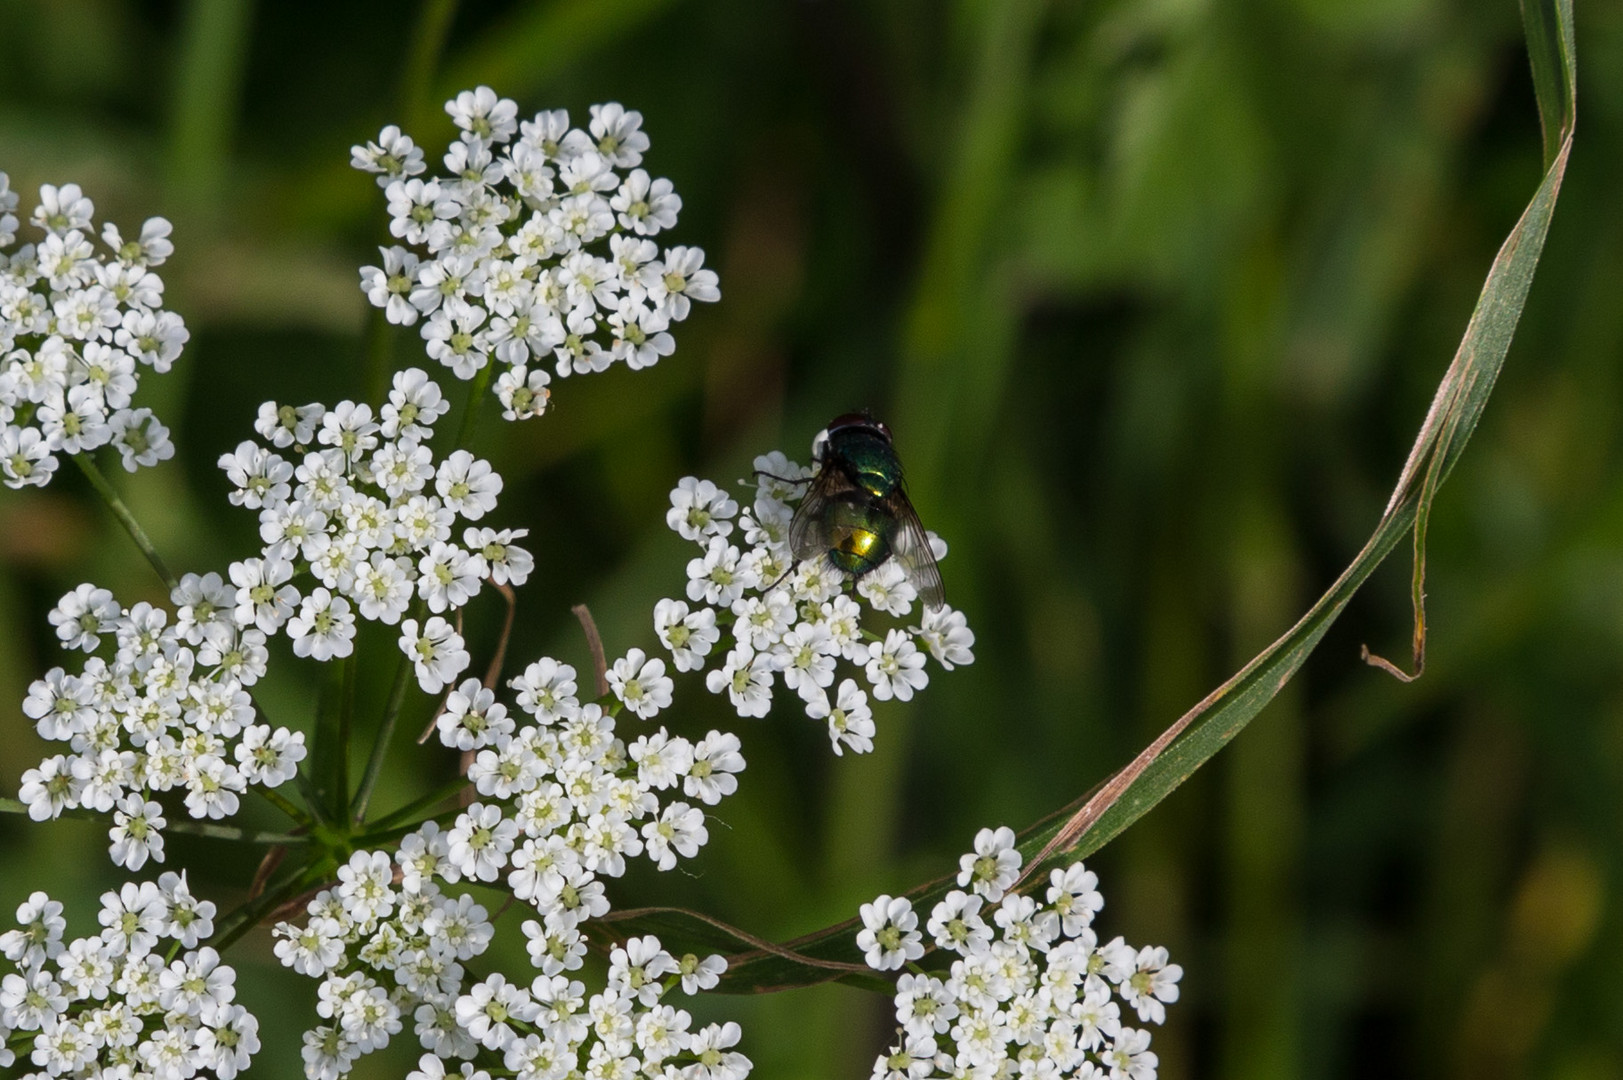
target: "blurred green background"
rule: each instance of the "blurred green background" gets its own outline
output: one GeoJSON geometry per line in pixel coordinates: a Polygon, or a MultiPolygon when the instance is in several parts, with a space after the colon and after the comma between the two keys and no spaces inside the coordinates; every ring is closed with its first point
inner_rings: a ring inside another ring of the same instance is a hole
{"type": "MultiPolygon", "coordinates": [[[[177,570],[220,570],[254,546],[254,515],[228,507],[214,459],[247,435],[259,400],[329,401],[364,394],[364,306],[355,271],[388,236],[381,192],[348,166],[348,148],[398,120],[436,157],[452,131],[438,103],[482,81],[532,111],[615,99],[642,111],[654,144],[645,165],[673,180],[686,205],[670,242],[703,245],[724,295],[680,327],[677,354],[654,369],[564,381],[548,418],[514,427],[486,415],[478,445],[508,480],[496,524],[528,527],[542,569],[523,591],[511,669],[543,652],[588,665],[570,604],[591,604],[612,652],[654,644],[648,611],[680,588],[688,548],[662,526],[668,489],[685,473],[731,480],[772,447],[797,455],[832,414],[868,405],[894,426],[921,516],[953,544],[943,577],[979,636],[975,666],[938,677],[912,707],[882,707],[875,754],[832,759],[822,732],[794,712],[741,722],[685,677],[672,726],[738,730],[751,766],[689,874],[636,873],[610,890],[618,906],[674,899],[779,940],[851,915],[859,902],[948,871],[981,825],[1025,826],[1100,780],[1293,621],[1364,543],[1500,244],[1540,177],[1538,120],[1513,0],[603,0],[539,3],[8,0],[0,5],[0,164],[27,201],[39,183],[77,181],[127,233],[153,213],[176,223],[167,297],[194,335],[173,375],[146,380],[140,398],[173,427],[179,458],[124,482],[131,504],[177,570]]],[[[1406,656],[1409,570],[1402,550],[1356,600],[1297,679],[1234,746],[1093,862],[1107,896],[1102,933],[1167,946],[1185,967],[1184,997],[1154,1041],[1167,1078],[1623,1076],[1623,199],[1623,4],[1578,2],[1578,145],[1522,325],[1482,427],[1437,504],[1430,551],[1431,667],[1406,687],[1358,663],[1358,645],[1406,656]]],[[[41,492],[0,492],[0,702],[20,702],[29,681],[58,660],[44,612],[82,579],[158,600],[148,569],[75,475],[41,492]]],[[[702,1002],[703,1018],[738,1018],[760,1078],[863,1076],[887,1035],[888,1002],[842,987],[702,1002]]],[[[39,886],[75,903],[82,933],[96,893],[116,880],[97,826],[0,819],[0,911],[39,886]]],[[[312,985],[276,968],[263,933],[234,950],[267,1043],[255,1076],[296,1076],[298,1033],[314,1021],[312,985]]],[[[230,906],[259,854],[173,838],[171,864],[192,861],[194,887],[230,906]]],[[[279,723],[306,716],[322,674],[285,658],[262,696],[279,723]]],[[[444,752],[400,750],[376,805],[393,807],[451,764],[444,752]]],[[[13,704],[3,707],[0,790],[45,752],[13,704]]],[[[488,597],[469,610],[476,657],[487,656],[500,608],[488,597]]],[[[409,1037],[356,1075],[402,1075],[409,1037]]],[[[393,363],[427,365],[414,330],[392,338],[393,363]]],[[[425,720],[431,703],[416,695],[403,727],[425,720]]],[[[366,676],[379,699],[393,660],[366,676]]]]}

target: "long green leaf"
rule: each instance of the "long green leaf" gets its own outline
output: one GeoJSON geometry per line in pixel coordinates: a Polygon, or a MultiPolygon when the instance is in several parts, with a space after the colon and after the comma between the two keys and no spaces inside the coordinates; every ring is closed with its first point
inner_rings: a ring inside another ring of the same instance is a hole
{"type": "MultiPolygon", "coordinates": [[[[1432,502],[1477,425],[1507,353],[1542,250],[1571,149],[1576,114],[1575,69],[1571,0],[1525,0],[1523,14],[1534,83],[1544,128],[1546,172],[1527,207],[1496,256],[1457,353],[1442,380],[1380,522],[1353,562],[1290,630],[1179,719],[1128,765],[1083,799],[1027,830],[1019,845],[1031,875],[1061,860],[1072,861],[1098,850],[1171,793],[1220,750],[1264,708],[1299,669],[1361,585],[1406,536],[1414,534],[1415,667],[1422,666],[1424,653],[1424,540],[1432,502]]],[[[855,945],[856,920],[849,920],[779,946],[737,948],[720,990],[750,993],[841,979],[862,985],[872,981],[851,970],[861,957],[855,945]]],[[[610,934],[658,929],[667,948],[681,948],[684,941],[708,941],[710,948],[754,942],[749,936],[693,913],[665,911],[656,916],[644,912],[608,928],[610,934]]],[[[918,907],[933,903],[953,885],[949,878],[917,887],[908,894],[918,907]]]]}

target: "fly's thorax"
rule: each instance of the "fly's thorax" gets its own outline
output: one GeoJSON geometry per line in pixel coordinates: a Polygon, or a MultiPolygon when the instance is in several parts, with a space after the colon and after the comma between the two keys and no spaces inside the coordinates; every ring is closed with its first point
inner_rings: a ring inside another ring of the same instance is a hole
{"type": "Polygon", "coordinates": [[[876,429],[857,427],[834,430],[830,435],[824,454],[825,463],[843,469],[856,485],[876,499],[886,498],[902,481],[902,471],[900,462],[889,440],[876,429]]]}

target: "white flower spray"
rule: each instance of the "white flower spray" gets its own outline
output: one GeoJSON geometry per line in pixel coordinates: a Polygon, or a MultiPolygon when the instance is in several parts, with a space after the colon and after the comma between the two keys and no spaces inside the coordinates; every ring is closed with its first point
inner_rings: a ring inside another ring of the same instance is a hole
{"type": "MultiPolygon", "coordinates": [[[[907,701],[929,684],[928,657],[946,671],[973,662],[974,635],[962,614],[948,606],[926,609],[895,559],[854,581],[821,559],[796,563],[788,544],[789,526],[813,473],[778,451],[754,459],[753,503],[743,510],[725,489],[708,480],[686,477],[671,492],[667,526],[701,550],[687,565],[686,599],[662,599],[654,610],[655,630],[679,672],[703,670],[720,657],[705,677],[710,692],[725,695],[741,717],[763,717],[773,708],[775,684],[795,693],[807,717],[825,722],[834,753],[871,751],[876,730],[870,699],[907,701]]],[[[946,544],[930,533],[937,559],[946,556],[946,544]]]]}
{"type": "Polygon", "coordinates": [[[18,245],[18,197],[4,172],[0,172],[0,478],[8,487],[46,486],[58,466],[58,454],[81,455],[110,444],[118,449],[124,468],[131,472],[174,456],[168,430],[148,409],[131,404],[143,371],[168,372],[190,335],[179,316],[163,308],[164,283],[155,270],[173,253],[168,220],[149,218],[136,238],[128,239],[110,222],[98,234],[93,223],[94,205],[77,184],[43,185],[29,223],[44,234],[39,242],[18,245]]]}
{"type": "Polygon", "coordinates": [[[652,178],[640,165],[650,144],[640,114],[613,103],[592,106],[586,129],[572,127],[564,110],[545,111],[520,122],[516,103],[480,86],[445,104],[460,134],[443,159],[447,175],[419,180],[426,168],[421,150],[395,126],[386,127],[376,142],[353,148],[352,164],[377,176],[387,198],[391,233],[403,243],[381,250],[383,265],[362,268],[362,289],[392,324],[420,326],[428,354],[460,379],[489,381],[494,364],[501,369],[495,383],[506,420],[539,417],[548,407],[551,377],[602,371],[619,362],[635,370],[652,366],[676,349],[670,327],[687,318],[693,303],[719,300],[718,275],[703,267],[704,251],[693,246],[660,247],[653,238],[675,226],[682,203],[668,180],[652,178]]]}
{"type": "Polygon", "coordinates": [[[956,888],[934,906],[923,928],[909,900],[882,895],[859,909],[863,928],[856,939],[869,966],[882,972],[908,967],[896,983],[897,1042],[874,1063],[874,1080],[922,1080],[970,1075],[1115,1080],[1155,1080],[1159,1060],[1150,1048],[1150,1032],[1124,1021],[1159,1025],[1165,1021],[1165,1005],[1177,1001],[1182,970],[1161,947],[1131,948],[1119,937],[1101,946],[1091,923],[1104,903],[1095,875],[1078,862],[1051,872],[1043,901],[1011,890],[1023,865],[1012,829],[981,829],[970,852],[962,857],[956,888]]]}

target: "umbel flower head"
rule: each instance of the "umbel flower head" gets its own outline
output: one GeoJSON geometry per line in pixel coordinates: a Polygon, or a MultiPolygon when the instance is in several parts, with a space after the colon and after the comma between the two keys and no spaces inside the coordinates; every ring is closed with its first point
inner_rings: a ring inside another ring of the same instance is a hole
{"type": "MultiPolygon", "coordinates": [[[[834,753],[870,751],[876,729],[869,699],[908,701],[929,683],[928,658],[945,670],[972,663],[975,638],[962,613],[947,606],[925,609],[901,565],[892,560],[854,581],[824,560],[795,561],[788,543],[789,524],[810,483],[812,472],[778,452],[756,457],[753,502],[743,509],[727,490],[708,480],[686,477],[671,493],[667,525],[701,551],[688,563],[685,599],[663,599],[654,610],[655,629],[679,672],[709,669],[705,683],[712,693],[725,694],[740,716],[763,717],[772,709],[776,684],[794,693],[808,717],[826,722],[834,753]]],[[[946,556],[946,544],[929,534],[937,559],[946,556]]]]}
{"type": "Polygon", "coordinates": [[[233,486],[229,501],[258,512],[263,546],[258,556],[230,564],[226,599],[237,627],[264,635],[286,632],[297,655],[325,661],[352,653],[359,618],[401,627],[399,647],[411,661],[424,692],[437,693],[454,683],[471,659],[449,618],[490,583],[522,585],[534,567],[533,556],[515,543],[527,530],[497,530],[478,524],[494,511],[504,481],[487,462],[459,449],[437,462],[427,443],[447,407],[438,386],[419,368],[397,373],[388,400],[376,412],[365,403],[286,405],[268,401],[261,406],[255,429],[268,446],[246,440],[218,461],[233,486]]]}
{"type": "Polygon", "coordinates": [[[58,465],[57,455],[86,453],[112,443],[119,450],[123,466],[131,472],[174,455],[168,432],[149,410],[131,405],[143,370],[166,373],[190,336],[179,316],[163,309],[164,283],[155,271],[172,253],[169,222],[159,217],[146,220],[138,237],[126,239],[111,222],[96,233],[93,203],[76,184],[44,185],[29,221],[44,234],[39,242],[12,247],[18,238],[17,197],[5,172],[0,172],[0,479],[9,487],[46,486],[58,465]]]}
{"type": "Polygon", "coordinates": [[[895,995],[898,1041],[874,1063],[874,1080],[912,1080],[967,1076],[1077,1077],[1087,1080],[1154,1080],[1158,1064],[1147,1029],[1128,1026],[1125,1019],[1158,1025],[1165,1021],[1165,1005],[1177,1001],[1182,970],[1162,947],[1131,948],[1119,937],[1101,946],[1091,923],[1104,902],[1095,875],[1078,862],[1052,871],[1042,899],[1007,890],[1016,882],[1021,862],[1012,829],[981,829],[972,852],[963,856],[956,888],[935,905],[922,930],[909,900],[882,896],[860,908],[864,928],[857,940],[868,965],[882,972],[921,963],[925,970],[900,975],[895,995]]]}
{"type": "Polygon", "coordinates": [[[405,837],[396,852],[357,851],[338,872],[338,883],[309,902],[304,925],[279,924],[276,952],[285,965],[320,981],[318,1014],[328,1021],[305,1035],[306,1074],[313,1078],[341,1078],[359,1057],[386,1044],[408,1024],[425,1052],[413,1077],[457,1075],[447,1061],[466,1060],[463,1076],[504,1069],[520,1077],[634,1076],[737,1080],[749,1072],[749,1060],[731,1048],[740,1038],[736,1023],[694,1029],[691,1015],[665,1001],[677,988],[687,995],[715,986],[726,965],[719,956],[672,955],[652,936],[631,939],[611,952],[605,984],[590,994],[580,978],[586,951],[583,924],[610,910],[603,879],[620,877],[631,859],[643,855],[664,871],[696,853],[709,840],[703,810],[733,791],[743,763],[736,737],[714,730],[696,744],[660,728],[625,743],[616,732],[616,716],[576,696],[576,673],[570,666],[544,657],[510,682],[521,723],[475,679],[457,686],[436,726],[444,745],[473,756],[467,775],[481,796],[444,829],[432,821],[405,837]],[[464,881],[501,888],[531,909],[522,925],[533,970],[520,979],[496,972],[477,978],[465,965],[486,952],[496,932],[489,914],[470,894],[449,888],[464,881]]]}
{"type": "Polygon", "coordinates": [[[186,1077],[203,1075],[233,1080],[260,1048],[257,1019],[235,1000],[235,973],[213,948],[199,944],[213,932],[214,904],[193,898],[183,875],[165,872],[157,882],[126,882],[118,891],[102,894],[99,935],[64,942],[64,906],[37,890],[17,910],[18,927],[0,935],[0,1068],[12,1068],[24,1053],[37,1070],[29,1076],[186,1077]]]}
{"type": "Polygon", "coordinates": [[[231,588],[214,573],[184,576],[171,594],[175,612],[142,601],[124,608],[109,591],[87,583],[64,595],[49,617],[65,650],[86,654],[82,667],[75,674],[56,666],[32,684],[22,707],[43,739],[67,744],[68,753],[54,755],[23,774],[19,796],[36,822],[56,817],[67,809],[81,807],[112,815],[110,854],[115,864],[134,870],[164,857],[165,810],[153,796],[168,791],[184,791],[184,809],[195,819],[219,819],[234,814],[250,783],[274,789],[292,778],[306,753],[303,733],[269,725],[259,715],[248,690],[265,673],[268,657],[263,632],[234,619],[231,588]]]}
{"type": "Polygon", "coordinates": [[[682,203],[668,180],[654,178],[640,166],[649,143],[640,114],[613,103],[592,106],[586,129],[572,127],[565,110],[545,111],[519,122],[516,103],[483,86],[448,101],[445,109],[461,132],[442,160],[447,174],[423,180],[423,154],[410,137],[391,124],[375,142],[352,148],[352,165],[376,174],[387,198],[391,232],[402,243],[380,250],[384,265],[363,267],[361,285],[370,302],[400,326],[418,324],[429,355],[466,381],[498,364],[497,392],[507,420],[540,416],[548,405],[550,368],[559,376],[603,371],[616,362],[644,369],[675,350],[671,327],[688,316],[692,303],[719,300],[718,280],[698,247],[661,247],[654,238],[674,226],[682,203]]]}

